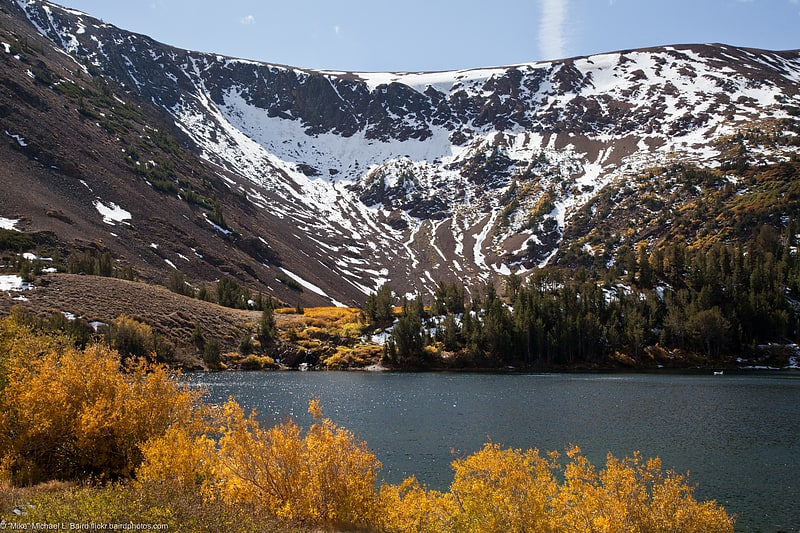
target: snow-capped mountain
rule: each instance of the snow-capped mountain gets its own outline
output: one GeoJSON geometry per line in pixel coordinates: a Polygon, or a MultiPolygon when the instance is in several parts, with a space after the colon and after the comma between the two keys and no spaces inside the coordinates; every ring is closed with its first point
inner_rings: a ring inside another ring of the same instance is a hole
{"type": "MultiPolygon", "coordinates": [[[[84,76],[110,78],[120,89],[118,100],[151,102],[174,123],[189,147],[203,159],[225,171],[225,183],[249,209],[258,210],[258,224],[232,229],[276,251],[279,261],[260,263],[273,274],[252,274],[263,282],[278,271],[328,302],[359,300],[385,282],[408,292],[430,292],[439,280],[457,279],[478,285],[513,272],[523,275],[536,267],[555,262],[574,239],[564,242],[576,215],[603,192],[635,181],[676,161],[718,170],[727,156],[728,141],[738,133],[793,117],[792,110],[800,105],[800,53],[742,49],[719,44],[672,46],[494,68],[432,73],[364,73],[309,70],[177,49],[101,22],[88,15],[39,0],[0,0],[8,16],[24,16],[55,48],[74,59],[84,76]],[[287,251],[295,247],[303,252],[294,256],[287,251]]],[[[756,153],[762,163],[786,161],[797,151],[796,146],[774,146],[756,153]]],[[[124,212],[131,200],[116,196],[107,201],[124,212]]],[[[6,61],[11,61],[13,36],[5,35],[6,61]]]]}

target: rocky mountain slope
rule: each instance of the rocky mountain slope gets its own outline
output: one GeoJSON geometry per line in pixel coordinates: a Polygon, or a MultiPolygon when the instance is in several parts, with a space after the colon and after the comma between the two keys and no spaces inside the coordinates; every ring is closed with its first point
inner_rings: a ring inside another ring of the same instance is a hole
{"type": "MultiPolygon", "coordinates": [[[[796,162],[800,100],[800,53],[742,49],[720,44],[673,46],[503,67],[439,73],[362,73],[307,70],[177,49],[98,21],[88,15],[39,0],[0,0],[0,63],[3,187],[0,217],[19,221],[18,229],[49,232],[80,247],[106,249],[143,278],[163,281],[173,267],[183,270],[194,285],[228,273],[257,290],[271,291],[290,303],[358,303],[385,281],[402,292],[429,293],[439,280],[460,280],[475,287],[513,272],[523,275],[544,264],[614,263],[621,248],[677,236],[676,215],[709,190],[731,185],[739,198],[754,191],[743,183],[744,170],[796,162]],[[686,168],[710,170],[714,177],[685,192],[686,168]]],[[[765,220],[785,226],[797,199],[777,205],[765,220]]],[[[698,223],[678,236],[691,242],[699,237],[698,223]]]]}

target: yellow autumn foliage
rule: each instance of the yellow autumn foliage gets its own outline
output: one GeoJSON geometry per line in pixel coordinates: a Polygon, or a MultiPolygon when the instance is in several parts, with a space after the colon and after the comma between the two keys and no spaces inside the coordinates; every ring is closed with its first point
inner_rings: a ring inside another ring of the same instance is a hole
{"type": "Polygon", "coordinates": [[[326,368],[333,369],[343,369],[353,367],[362,367],[367,365],[374,361],[379,360],[384,348],[380,346],[369,344],[358,344],[354,346],[337,346],[333,354],[322,361],[326,368]]]}
{"type": "Polygon", "coordinates": [[[377,476],[380,465],[372,452],[349,432],[323,417],[318,401],[312,399],[309,408],[316,420],[305,432],[292,420],[267,428],[262,427],[255,418],[255,412],[247,415],[232,398],[222,406],[217,416],[216,441],[178,429],[168,431],[161,437],[149,441],[143,448],[144,461],[137,472],[137,484],[144,490],[179,499],[188,492],[200,492],[207,501],[220,502],[232,509],[263,512],[290,523],[321,524],[343,527],[365,527],[375,522],[379,509],[378,505],[377,476]]]}
{"type": "Polygon", "coordinates": [[[684,477],[671,472],[663,473],[659,459],[643,460],[638,453],[631,458],[618,459],[609,454],[605,468],[599,471],[574,446],[566,452],[570,461],[563,467],[554,451],[544,457],[536,450],[502,449],[499,445],[490,443],[473,455],[453,462],[454,478],[448,493],[426,491],[411,477],[398,486],[382,487],[381,494],[384,510],[382,529],[393,532],[456,532],[465,531],[487,533],[501,532],[584,533],[733,533],[733,520],[714,502],[698,502],[684,477]]]}
{"type": "Polygon", "coordinates": [[[265,508],[280,518],[301,522],[346,525],[367,525],[374,517],[378,503],[376,484],[380,464],[371,451],[348,431],[323,418],[317,401],[312,401],[309,408],[316,419],[304,436],[297,424],[291,420],[267,429],[262,428],[252,414],[246,416],[240,406],[230,399],[223,407],[218,451],[214,461],[212,479],[208,487],[224,501],[232,505],[265,508]]]}
{"type": "Polygon", "coordinates": [[[453,517],[457,514],[458,505],[452,493],[445,493],[433,490],[428,490],[423,486],[412,476],[398,485],[382,485],[380,489],[380,503],[381,513],[379,521],[382,530],[400,533],[435,533],[444,531],[453,530],[453,517]]]}
{"type": "Polygon", "coordinates": [[[163,435],[151,439],[142,445],[143,462],[136,472],[137,482],[152,489],[152,484],[165,485],[174,490],[198,490],[212,476],[213,462],[215,455],[215,442],[205,434],[196,435],[185,426],[170,427],[163,435]]]}
{"type": "Polygon", "coordinates": [[[540,455],[537,450],[526,450],[502,449],[498,444],[486,444],[482,450],[466,458],[453,461],[454,479],[450,490],[457,502],[459,511],[454,516],[454,529],[482,533],[531,530],[544,532],[551,529],[550,524],[553,515],[552,502],[558,490],[557,483],[553,474],[554,463],[540,455]]]}
{"type": "Polygon", "coordinates": [[[203,410],[199,393],[180,384],[165,367],[137,361],[121,372],[119,353],[101,345],[91,345],[84,350],[43,340],[38,345],[34,333],[20,331],[17,325],[4,324],[2,330],[26,336],[29,349],[38,346],[25,357],[16,351],[3,359],[3,385],[0,389],[0,457],[6,470],[16,483],[31,483],[53,479],[130,477],[141,461],[141,444],[175,426],[198,424],[203,410]]]}
{"type": "Polygon", "coordinates": [[[315,327],[332,331],[333,330],[351,324],[358,324],[360,320],[360,310],[356,308],[328,307],[308,307],[303,309],[303,314],[297,314],[295,308],[284,308],[276,309],[275,312],[282,328],[286,329],[290,328],[303,329],[311,327],[315,327]]]}

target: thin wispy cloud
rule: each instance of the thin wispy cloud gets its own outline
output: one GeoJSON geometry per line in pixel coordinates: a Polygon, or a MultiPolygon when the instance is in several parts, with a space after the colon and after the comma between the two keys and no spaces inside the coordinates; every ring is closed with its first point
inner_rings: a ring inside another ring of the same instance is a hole
{"type": "Polygon", "coordinates": [[[252,15],[247,15],[240,20],[241,25],[250,25],[255,24],[256,20],[254,16],[252,15]]]}
{"type": "Polygon", "coordinates": [[[539,32],[539,49],[544,59],[558,59],[566,56],[566,50],[567,46],[565,34],[565,26],[568,8],[568,0],[541,0],[541,16],[539,32]]]}

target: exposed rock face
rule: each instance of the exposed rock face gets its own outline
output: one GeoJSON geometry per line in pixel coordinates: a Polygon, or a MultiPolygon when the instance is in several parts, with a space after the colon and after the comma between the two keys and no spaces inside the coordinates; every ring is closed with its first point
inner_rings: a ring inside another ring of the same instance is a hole
{"type": "MultiPolygon", "coordinates": [[[[319,294],[336,301],[357,300],[386,280],[402,290],[429,292],[437,280],[457,278],[474,284],[558,260],[568,243],[563,238],[575,214],[610,185],[645,178],[647,169],[678,159],[717,168],[721,158],[720,140],[747,128],[790,116],[791,106],[800,106],[800,53],[740,49],[723,45],[677,46],[617,52],[567,60],[455,72],[374,74],[313,71],[175,49],[43,1],[1,0],[6,12],[29,19],[42,35],[97,74],[115,81],[130,97],[153,103],[179,128],[195,153],[234,176],[241,199],[261,213],[248,229],[247,256],[263,258],[253,245],[261,236],[272,245],[302,242],[303,259],[272,251],[288,270],[315,285],[319,294]],[[270,229],[279,221],[286,234],[270,229]]],[[[789,156],[780,150],[763,155],[776,161],[789,156]]]]}

